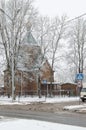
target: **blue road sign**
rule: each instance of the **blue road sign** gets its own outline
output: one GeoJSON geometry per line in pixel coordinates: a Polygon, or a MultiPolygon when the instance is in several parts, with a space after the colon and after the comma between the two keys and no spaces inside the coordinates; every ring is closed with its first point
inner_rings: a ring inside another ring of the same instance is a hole
{"type": "Polygon", "coordinates": [[[43,80],[43,82],[42,80],[43,84],[47,84],[47,80],[43,80]]]}
{"type": "Polygon", "coordinates": [[[83,73],[79,73],[77,74],[76,75],[76,79],[79,80],[83,80],[84,76],[83,73]]]}

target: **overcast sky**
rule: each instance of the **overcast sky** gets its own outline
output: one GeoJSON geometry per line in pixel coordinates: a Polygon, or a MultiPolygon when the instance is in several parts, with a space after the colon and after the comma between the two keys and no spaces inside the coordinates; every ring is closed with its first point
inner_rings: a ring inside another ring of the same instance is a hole
{"type": "Polygon", "coordinates": [[[40,14],[50,16],[48,17],[53,17],[57,15],[60,16],[64,14],[68,14],[66,15],[70,18],[74,18],[75,17],[83,14],[86,13],[86,0],[36,0],[35,4],[36,2],[36,7],[37,7],[40,13],[40,14]]]}

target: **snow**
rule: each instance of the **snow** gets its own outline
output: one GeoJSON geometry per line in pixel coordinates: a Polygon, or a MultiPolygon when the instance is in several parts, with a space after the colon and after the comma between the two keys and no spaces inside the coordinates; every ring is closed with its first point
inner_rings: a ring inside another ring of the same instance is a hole
{"type": "Polygon", "coordinates": [[[83,113],[85,112],[86,114],[86,104],[81,104],[77,105],[65,106],[64,109],[65,110],[75,111],[83,113]]]}
{"type": "Polygon", "coordinates": [[[77,101],[80,99],[77,97],[57,97],[55,98],[47,98],[46,101],[48,103],[53,103],[64,102],[77,101]]]}
{"type": "MultiPolygon", "coordinates": [[[[0,117],[0,129],[3,130],[16,130],[14,129],[19,130],[19,129],[24,130],[58,130],[56,129],[63,130],[85,130],[86,128],[82,127],[67,125],[56,123],[47,122],[43,121],[33,120],[21,119],[13,118],[9,118],[1,116],[0,117]]],[[[33,97],[23,97],[19,99],[18,96],[15,102],[14,101],[13,103],[11,98],[4,97],[0,97],[0,105],[1,105],[5,104],[3,105],[9,104],[7,105],[22,104],[20,105],[24,104],[28,104],[34,102],[39,102],[50,103],[48,102],[53,103],[60,102],[75,101],[79,101],[79,98],[77,97],[59,97],[49,98],[41,97],[43,98],[33,97]]],[[[84,110],[86,110],[85,107],[86,109],[86,104],[82,104],[84,105],[67,106],[66,105],[65,109],[80,109],[80,108],[84,110]]]]}
{"type": "Polygon", "coordinates": [[[76,109],[80,109],[84,107],[86,107],[86,104],[82,104],[84,105],[78,105],[66,106],[63,108],[66,109],[71,110],[76,109]]]}
{"type": "Polygon", "coordinates": [[[32,120],[20,119],[15,119],[11,120],[8,120],[4,122],[0,122],[0,129],[3,130],[16,130],[14,129],[19,130],[58,130],[56,129],[63,130],[73,130],[71,129],[76,130],[85,130],[86,128],[82,127],[73,126],[69,125],[60,124],[56,123],[53,123],[41,121],[32,120]]]}
{"type": "Polygon", "coordinates": [[[33,103],[38,103],[36,102],[40,103],[38,102],[45,103],[54,103],[67,102],[78,101],[79,103],[78,105],[65,106],[64,109],[67,110],[78,111],[79,109],[80,112],[84,111],[82,112],[86,112],[86,103],[80,104],[80,100],[80,98],[78,97],[61,97],[63,96],[55,97],[46,97],[48,98],[44,97],[40,98],[37,96],[30,97],[32,96],[28,97],[23,97],[23,95],[20,99],[18,96],[14,102],[12,102],[12,98],[9,98],[1,96],[0,99],[0,105],[25,105],[33,103]]]}
{"type": "Polygon", "coordinates": [[[28,104],[36,102],[49,103],[53,103],[64,102],[77,101],[79,100],[79,97],[61,97],[63,96],[55,97],[46,97],[48,98],[44,97],[40,98],[37,96],[35,96],[31,97],[33,96],[27,97],[21,97],[20,99],[18,96],[14,102],[12,102],[12,98],[9,98],[1,96],[0,99],[0,105],[1,105],[5,104],[3,105],[9,104],[10,105],[17,104],[21,105],[19,104],[23,105],[21,104],[25,105],[23,104],[28,104]]]}

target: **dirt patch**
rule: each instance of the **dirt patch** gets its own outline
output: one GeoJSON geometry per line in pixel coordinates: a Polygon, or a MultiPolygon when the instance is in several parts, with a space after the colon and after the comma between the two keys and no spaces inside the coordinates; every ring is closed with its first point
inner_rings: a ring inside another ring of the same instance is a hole
{"type": "Polygon", "coordinates": [[[37,103],[33,103],[26,105],[2,105],[0,106],[0,110],[8,110],[8,109],[13,110],[17,110],[30,111],[28,110],[32,111],[36,111],[49,112],[61,112],[65,110],[63,110],[64,106],[77,105],[80,103],[76,101],[72,101],[74,102],[68,102],[54,103],[40,103],[42,102],[37,103]]]}

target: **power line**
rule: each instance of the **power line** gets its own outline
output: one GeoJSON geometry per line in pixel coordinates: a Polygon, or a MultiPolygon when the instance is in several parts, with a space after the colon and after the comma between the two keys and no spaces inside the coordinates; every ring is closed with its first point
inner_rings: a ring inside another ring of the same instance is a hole
{"type": "Polygon", "coordinates": [[[81,15],[69,20],[66,22],[68,23],[75,20],[80,18],[86,15],[86,13],[85,13],[81,15]]]}
{"type": "MultiPolygon", "coordinates": [[[[65,21],[64,27],[65,26],[73,21],[78,19],[86,15],[86,13],[83,14],[78,16],[72,19],[65,21]]],[[[60,23],[59,28],[61,25],[60,23]]]]}

